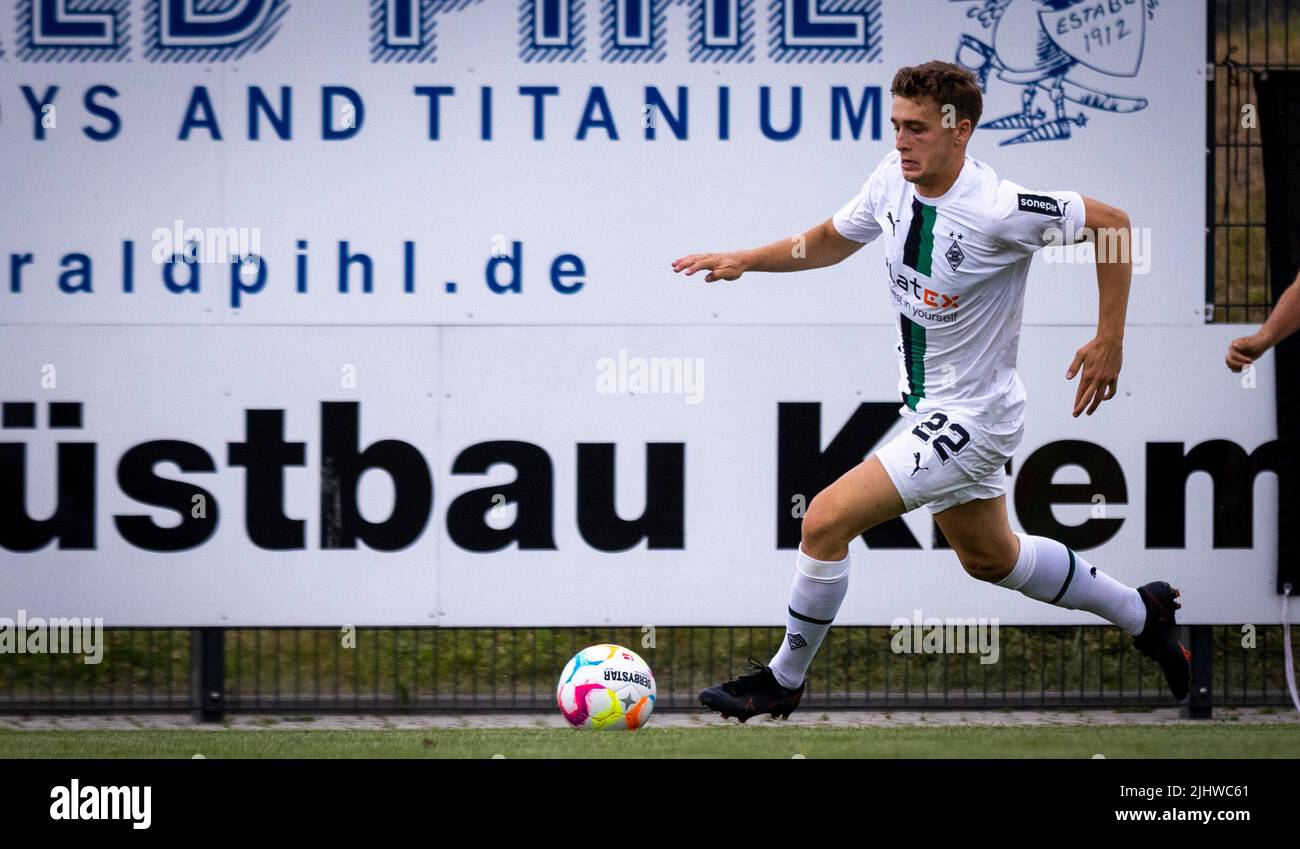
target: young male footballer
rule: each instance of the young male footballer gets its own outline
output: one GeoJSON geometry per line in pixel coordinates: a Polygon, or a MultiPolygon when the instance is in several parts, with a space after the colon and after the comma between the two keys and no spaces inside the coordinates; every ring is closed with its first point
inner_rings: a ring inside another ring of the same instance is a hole
{"type": "MultiPolygon", "coordinates": [[[[1005,503],[1005,466],[1022,440],[1025,392],[1015,369],[1026,279],[1033,253],[1045,245],[1073,243],[1080,231],[1130,227],[1125,212],[1074,192],[1030,190],[998,177],[989,166],[965,154],[982,109],[982,96],[973,74],[956,65],[934,61],[898,70],[891,87],[896,144],[854,197],[829,219],[803,234],[805,251],[795,258],[786,239],[746,251],[687,255],[673,262],[673,271],[709,271],[704,281],[735,280],[747,271],[790,272],[840,263],[874,238],[885,239],[886,284],[897,314],[900,412],[910,426],[816,496],[806,511],[789,600],[785,638],[768,666],[752,659],[750,672],[700,692],[700,702],[727,717],[788,716],[800,703],[807,670],[845,598],[850,568],[849,542],[870,528],[925,505],[971,576],[1059,607],[1088,610],[1134,635],[1136,648],[1159,663],[1175,699],[1185,698],[1189,685],[1191,655],[1178,640],[1175,617],[1179,592],[1160,580],[1135,589],[1117,581],[1056,540],[1011,531],[1005,503]]],[[[1076,351],[1065,378],[1080,377],[1072,414],[1092,413],[1116,392],[1131,271],[1129,257],[1098,258],[1099,320],[1095,337],[1076,351]]]]}

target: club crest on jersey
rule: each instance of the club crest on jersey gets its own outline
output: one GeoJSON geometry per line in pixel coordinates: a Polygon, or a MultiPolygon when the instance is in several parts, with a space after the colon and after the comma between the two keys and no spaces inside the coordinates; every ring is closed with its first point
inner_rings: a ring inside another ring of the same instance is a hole
{"type": "Polygon", "coordinates": [[[963,239],[963,234],[957,233],[950,231],[949,236],[952,241],[950,247],[944,254],[945,259],[947,260],[952,270],[956,272],[965,258],[965,254],[958,242],[963,239]]]}
{"type": "Polygon", "coordinates": [[[964,260],[966,256],[956,241],[953,241],[945,256],[951,268],[955,272],[964,260]]]}
{"type": "Polygon", "coordinates": [[[1018,207],[1021,212],[1029,212],[1058,217],[1062,216],[1062,210],[1056,199],[1046,196],[1027,194],[1018,194],[1018,207]]]}

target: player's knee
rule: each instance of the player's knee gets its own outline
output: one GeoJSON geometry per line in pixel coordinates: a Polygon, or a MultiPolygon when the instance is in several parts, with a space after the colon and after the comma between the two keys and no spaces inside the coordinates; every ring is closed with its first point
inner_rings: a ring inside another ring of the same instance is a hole
{"type": "Polygon", "coordinates": [[[846,539],[842,511],[836,509],[832,499],[820,493],[810,504],[802,520],[802,531],[801,542],[804,552],[814,559],[831,561],[841,559],[837,556],[846,545],[851,537],[851,532],[846,539]]]}
{"type": "Polygon", "coordinates": [[[972,577],[985,582],[996,582],[1008,576],[1014,567],[1014,563],[1011,558],[1001,551],[959,551],[958,556],[964,570],[972,577]]]}

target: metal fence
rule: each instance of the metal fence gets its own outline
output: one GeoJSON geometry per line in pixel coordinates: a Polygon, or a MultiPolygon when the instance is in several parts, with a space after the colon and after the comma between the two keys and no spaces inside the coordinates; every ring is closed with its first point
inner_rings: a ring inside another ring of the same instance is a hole
{"type": "MultiPolygon", "coordinates": [[[[102,663],[84,664],[80,655],[7,655],[0,659],[0,712],[77,711],[194,711],[217,717],[225,710],[309,714],[333,711],[526,710],[551,709],[558,670],[581,646],[617,641],[641,653],[656,671],[660,709],[695,709],[697,690],[742,671],[746,655],[769,658],[782,634],[775,628],[659,628],[652,636],[637,628],[358,629],[352,646],[334,629],[117,629],[106,632],[102,663]]],[[[972,707],[995,708],[1151,707],[1172,704],[1157,668],[1131,648],[1127,637],[1111,626],[1001,628],[997,663],[981,663],[979,653],[899,654],[893,650],[889,628],[833,628],[812,669],[803,709],[972,707]]],[[[1300,4],[1285,0],[1209,0],[1207,163],[1207,320],[1256,323],[1265,319],[1271,302],[1264,206],[1265,191],[1258,131],[1242,120],[1244,107],[1254,103],[1255,74],[1300,67],[1300,4]]],[[[1193,626],[1185,638],[1198,654],[1198,688],[1189,709],[1196,716],[1216,705],[1282,706],[1286,704],[1281,627],[1193,626]]]]}
{"type": "MultiPolygon", "coordinates": [[[[74,654],[8,656],[0,666],[0,713],[199,711],[215,717],[228,710],[273,713],[551,710],[559,671],[574,652],[592,643],[617,642],[638,651],[656,672],[659,710],[698,709],[698,690],[743,671],[747,655],[768,659],[783,635],[778,628],[526,628],[464,629],[457,628],[112,630],[105,633],[101,663],[87,664],[74,654]]],[[[997,629],[996,656],[971,641],[966,652],[902,653],[895,650],[896,631],[881,627],[833,628],[811,671],[802,709],[809,711],[849,708],[1110,708],[1172,706],[1159,668],[1132,648],[1128,637],[1110,625],[1070,627],[1006,627],[997,629]]],[[[1193,711],[1220,705],[1284,706],[1287,702],[1281,630],[1279,626],[1194,626],[1186,638],[1201,658],[1199,681],[1207,691],[1193,699],[1193,711]]],[[[1293,651],[1300,652],[1300,640],[1293,634],[1293,651]]]]}
{"type": "MultiPolygon", "coordinates": [[[[1264,322],[1271,307],[1262,147],[1257,121],[1255,77],[1279,70],[1300,70],[1300,3],[1289,0],[1210,0],[1209,15],[1207,94],[1211,120],[1207,122],[1207,317],[1216,322],[1264,322]]],[[[1283,287],[1292,281],[1274,281],[1283,287]]]]}

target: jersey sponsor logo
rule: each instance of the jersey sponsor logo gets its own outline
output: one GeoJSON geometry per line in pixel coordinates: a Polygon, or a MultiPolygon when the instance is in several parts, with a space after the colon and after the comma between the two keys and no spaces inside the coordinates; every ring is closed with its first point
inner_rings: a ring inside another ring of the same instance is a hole
{"type": "Polygon", "coordinates": [[[892,285],[890,291],[891,296],[904,316],[909,315],[913,318],[936,323],[956,323],[959,313],[959,295],[950,295],[921,285],[918,278],[894,273],[892,263],[887,256],[886,263],[892,285]]]}
{"type": "Polygon", "coordinates": [[[922,306],[906,299],[896,290],[891,290],[891,295],[903,314],[908,315],[913,319],[918,319],[935,324],[953,324],[957,322],[960,314],[955,310],[946,312],[929,310],[922,306]]]}
{"type": "MultiPolygon", "coordinates": [[[[892,276],[893,285],[898,289],[909,294],[915,300],[926,307],[937,310],[958,309],[960,295],[950,295],[921,285],[916,277],[907,277],[904,273],[892,276]]],[[[892,264],[889,269],[892,275],[892,264]]]]}
{"type": "Polygon", "coordinates": [[[1063,209],[1056,199],[1048,196],[1025,194],[1018,194],[1018,209],[1022,212],[1029,212],[1058,217],[1063,214],[1063,209]]]}

